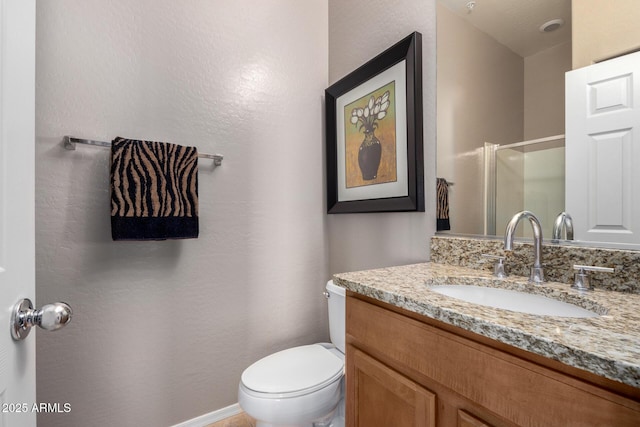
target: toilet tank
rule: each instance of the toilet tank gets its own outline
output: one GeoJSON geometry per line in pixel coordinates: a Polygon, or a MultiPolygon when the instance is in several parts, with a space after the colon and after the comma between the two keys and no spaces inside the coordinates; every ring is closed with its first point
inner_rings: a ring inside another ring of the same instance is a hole
{"type": "Polygon", "coordinates": [[[345,317],[345,298],[346,292],[345,288],[340,287],[334,284],[332,280],[327,282],[326,286],[328,305],[328,313],[331,342],[343,353],[345,353],[345,332],[346,328],[345,317]]]}

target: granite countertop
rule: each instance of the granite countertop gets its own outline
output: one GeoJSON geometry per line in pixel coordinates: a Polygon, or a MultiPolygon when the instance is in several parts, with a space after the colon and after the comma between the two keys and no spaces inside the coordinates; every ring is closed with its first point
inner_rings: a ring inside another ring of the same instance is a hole
{"type": "Polygon", "coordinates": [[[451,265],[431,263],[418,264],[338,274],[334,275],[334,283],[356,293],[429,317],[542,356],[636,387],[640,387],[640,295],[598,290],[586,293],[571,289],[569,285],[555,282],[547,282],[542,285],[528,283],[527,278],[514,276],[501,279],[495,277],[489,272],[451,265]],[[532,315],[468,303],[461,300],[442,295],[430,290],[430,286],[442,284],[467,284],[525,291],[572,303],[596,312],[601,316],[588,318],[574,318],[532,315]]]}

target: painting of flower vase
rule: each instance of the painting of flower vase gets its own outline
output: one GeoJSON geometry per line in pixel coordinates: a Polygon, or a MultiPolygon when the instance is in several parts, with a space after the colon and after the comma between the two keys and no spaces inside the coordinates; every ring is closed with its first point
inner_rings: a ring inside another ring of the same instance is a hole
{"type": "Polygon", "coordinates": [[[395,120],[394,96],[395,82],[392,81],[371,93],[345,106],[345,116],[350,118],[345,122],[346,160],[346,186],[349,188],[395,181],[397,178],[395,120]]]}

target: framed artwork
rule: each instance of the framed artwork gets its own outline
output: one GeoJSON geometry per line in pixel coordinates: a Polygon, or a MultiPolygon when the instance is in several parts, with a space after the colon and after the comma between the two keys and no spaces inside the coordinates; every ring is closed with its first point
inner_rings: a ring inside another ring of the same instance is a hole
{"type": "Polygon", "coordinates": [[[424,211],[422,96],[422,86],[421,33],[415,32],[343,78],[325,90],[327,175],[327,213],[383,212],[394,211],[424,211]]]}

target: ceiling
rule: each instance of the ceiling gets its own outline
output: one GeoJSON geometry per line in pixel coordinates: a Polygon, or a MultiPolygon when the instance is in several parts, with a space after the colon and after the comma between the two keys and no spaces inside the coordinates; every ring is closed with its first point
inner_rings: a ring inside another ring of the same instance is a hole
{"type": "Polygon", "coordinates": [[[521,56],[526,57],[571,40],[571,0],[474,0],[475,5],[470,12],[467,5],[471,0],[438,0],[445,6],[453,12],[513,51],[521,56]],[[546,33],[540,32],[539,27],[546,22],[558,18],[564,19],[565,24],[555,31],[546,33]]]}

